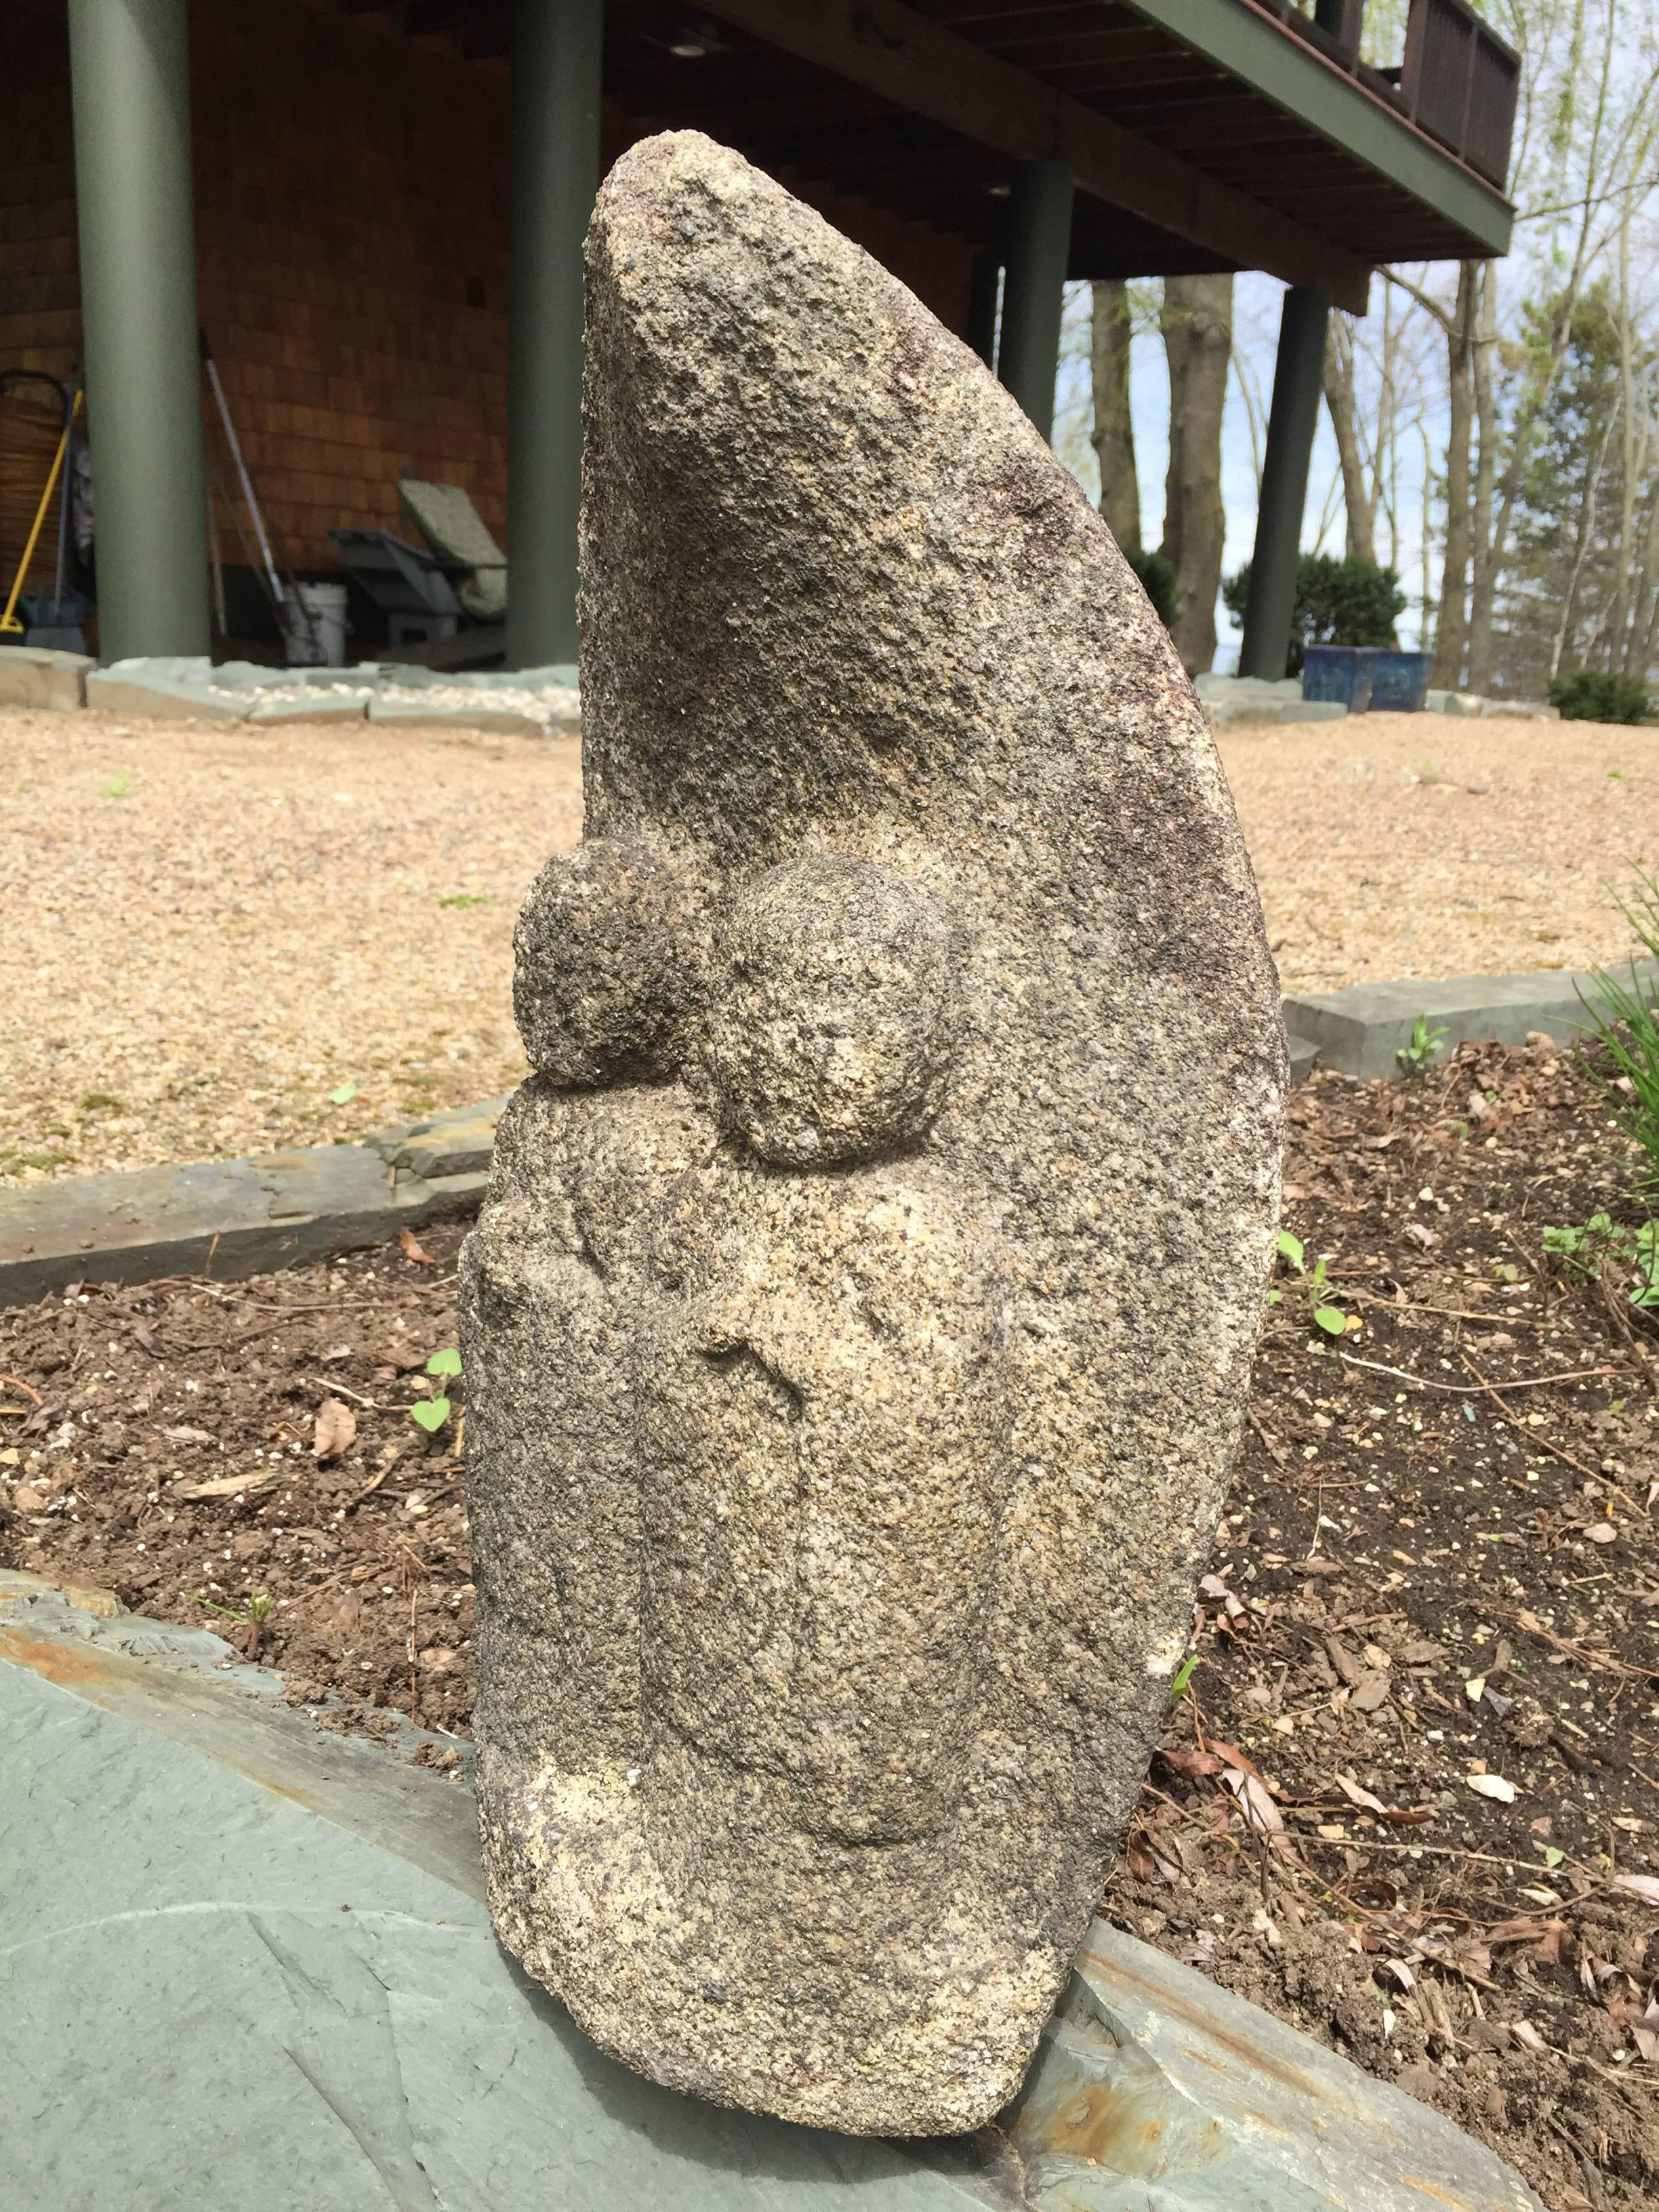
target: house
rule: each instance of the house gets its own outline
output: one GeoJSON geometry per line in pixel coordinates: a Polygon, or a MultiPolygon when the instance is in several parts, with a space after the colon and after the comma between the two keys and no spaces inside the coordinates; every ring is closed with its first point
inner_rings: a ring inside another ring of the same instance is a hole
{"type": "Polygon", "coordinates": [[[96,469],[100,647],[105,658],[209,649],[208,482],[198,331],[205,332],[264,501],[295,568],[331,567],[331,525],[398,527],[399,471],[462,483],[510,550],[509,665],[573,660],[580,356],[580,241],[599,175],[629,143],[666,127],[698,127],[738,149],[870,250],[984,356],[1047,434],[1065,280],[1259,268],[1288,283],[1243,667],[1281,668],[1329,307],[1361,312],[1377,264],[1503,254],[1513,216],[1504,195],[1517,59],[1462,0],[1413,0],[1399,65],[1377,70],[1358,59],[1364,0],[9,0],[0,33],[0,364],[64,373],[82,358],[96,469]]]}

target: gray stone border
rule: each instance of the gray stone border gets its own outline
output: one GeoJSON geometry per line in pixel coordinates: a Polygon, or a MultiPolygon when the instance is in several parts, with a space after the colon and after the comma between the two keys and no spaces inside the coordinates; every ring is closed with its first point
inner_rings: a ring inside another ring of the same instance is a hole
{"type": "Polygon", "coordinates": [[[495,1124],[506,1101],[503,1097],[351,1145],[281,1151],[252,1158],[107,1173],[44,1182],[0,1194],[0,1307],[27,1304],[77,1280],[132,1284],[174,1274],[202,1274],[229,1280],[380,1243],[398,1231],[476,1209],[487,1183],[495,1124]]]}
{"type": "MultiPolygon", "coordinates": [[[[227,1280],[383,1242],[400,1229],[474,1211],[484,1192],[502,1097],[370,1138],[362,1145],[292,1150],[244,1159],[68,1178],[0,1192],[0,1307],[26,1304],[77,1280],[130,1284],[174,1274],[206,1273],[227,1280]]],[[[1515,1045],[1543,1032],[1565,1047],[1588,1022],[1581,995],[1594,981],[1590,971],[1545,970],[1519,975],[1365,985],[1322,996],[1287,997],[1284,1009],[1293,1080],[1304,1080],[1316,1064],[1364,1078],[1399,1076],[1398,1055],[1420,1016],[1443,1030],[1437,1060],[1470,1038],[1515,1045]]],[[[1635,975],[1649,988],[1659,992],[1659,964],[1642,963],[1635,975]]]]}
{"type": "MultiPolygon", "coordinates": [[[[1294,1058],[1297,1046],[1316,1055],[1318,1064],[1363,1078],[1399,1076],[1398,1051],[1409,1042],[1418,1018],[1445,1030],[1437,1058],[1443,1060],[1462,1041],[1480,1040],[1516,1046],[1542,1032],[1564,1047],[1590,1025],[1583,1000],[1594,984],[1595,972],[1547,969],[1521,974],[1363,985],[1322,996],[1293,996],[1284,1000],[1284,1014],[1294,1058]]],[[[1646,963],[1635,966],[1636,979],[1649,992],[1659,989],[1659,964],[1646,963]]],[[[1627,980],[1629,968],[1615,971],[1627,980]]]]}

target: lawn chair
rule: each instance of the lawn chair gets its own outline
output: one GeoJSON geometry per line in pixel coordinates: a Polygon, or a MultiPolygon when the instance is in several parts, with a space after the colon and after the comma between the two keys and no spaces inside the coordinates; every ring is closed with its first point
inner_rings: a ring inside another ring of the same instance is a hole
{"type": "Polygon", "coordinates": [[[390,643],[394,648],[450,640],[455,635],[461,609],[441,563],[430,553],[380,529],[337,527],[328,532],[349,571],[387,621],[390,643]]]}
{"type": "Polygon", "coordinates": [[[404,477],[398,486],[403,506],[441,565],[453,580],[459,605],[467,615],[483,624],[504,622],[507,607],[507,561],[479,515],[469,494],[460,487],[404,477]]]}

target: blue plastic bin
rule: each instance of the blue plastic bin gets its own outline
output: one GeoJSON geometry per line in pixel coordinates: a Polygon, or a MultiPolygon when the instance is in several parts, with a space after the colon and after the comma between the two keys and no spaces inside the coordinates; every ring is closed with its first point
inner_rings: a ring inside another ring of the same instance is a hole
{"type": "Polygon", "coordinates": [[[1343,702],[1352,714],[1373,708],[1397,711],[1420,711],[1424,706],[1429,668],[1428,656],[1422,653],[1389,648],[1316,645],[1306,649],[1303,680],[1304,699],[1343,702]]]}

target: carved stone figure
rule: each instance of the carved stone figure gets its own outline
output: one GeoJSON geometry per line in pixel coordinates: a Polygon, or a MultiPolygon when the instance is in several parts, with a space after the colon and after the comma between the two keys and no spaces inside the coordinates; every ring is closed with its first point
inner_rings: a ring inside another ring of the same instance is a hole
{"type": "Polygon", "coordinates": [[[909,2134],[971,2129],[1014,2091],[1087,1921],[1156,1738],[1237,1436],[1276,1216],[1285,1063],[1274,973],[1230,797],[1187,678],[1106,530],[1008,397],[897,281],[761,173],[695,133],[639,144],[611,171],[590,230],[582,622],[586,843],[544,870],[519,928],[516,1011],[534,1067],[499,1128],[493,1188],[463,1268],[470,1480],[478,1602],[480,1797],[492,1907],[504,1942],[605,2049],[672,2087],[845,2130],[909,2134]]]}

